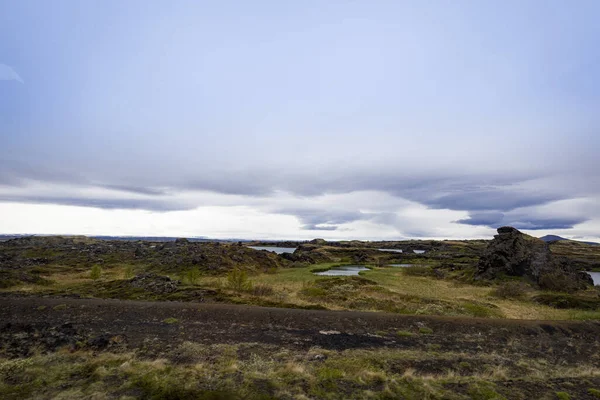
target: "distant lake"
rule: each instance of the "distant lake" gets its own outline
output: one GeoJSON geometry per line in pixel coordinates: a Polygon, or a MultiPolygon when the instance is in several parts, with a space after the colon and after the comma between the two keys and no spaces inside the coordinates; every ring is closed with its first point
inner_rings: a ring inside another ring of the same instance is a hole
{"type": "Polygon", "coordinates": [[[404,251],[400,249],[378,249],[379,251],[392,252],[402,253],[404,251]]]}
{"type": "Polygon", "coordinates": [[[415,265],[413,264],[389,264],[389,266],[396,267],[412,267],[415,265]]]}
{"type": "Polygon", "coordinates": [[[332,268],[326,271],[313,273],[316,275],[325,276],[358,276],[360,271],[365,271],[369,269],[365,267],[360,265],[348,265],[346,266],[341,266],[332,268]]]}
{"type": "Polygon", "coordinates": [[[425,253],[425,250],[413,250],[413,252],[417,254],[421,254],[425,253]]]}
{"type": "Polygon", "coordinates": [[[293,253],[297,249],[295,248],[284,247],[264,246],[247,246],[255,250],[265,250],[279,254],[288,253],[293,253]]]}
{"type": "Polygon", "coordinates": [[[588,272],[586,273],[590,274],[594,282],[594,285],[599,286],[600,286],[600,272],[588,272]]]}

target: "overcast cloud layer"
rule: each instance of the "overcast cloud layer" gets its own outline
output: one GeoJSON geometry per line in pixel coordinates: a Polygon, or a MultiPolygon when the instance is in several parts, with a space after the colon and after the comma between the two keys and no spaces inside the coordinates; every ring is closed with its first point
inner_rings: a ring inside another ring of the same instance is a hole
{"type": "Polygon", "coordinates": [[[0,3],[0,233],[62,233],[276,238],[389,239],[412,237],[458,238],[489,237],[497,226],[511,225],[537,235],[550,233],[594,240],[600,239],[600,169],[597,154],[600,149],[600,98],[599,3],[591,1],[426,2],[310,1],[294,3],[274,1],[232,2],[86,1],[28,1],[0,3]]]}

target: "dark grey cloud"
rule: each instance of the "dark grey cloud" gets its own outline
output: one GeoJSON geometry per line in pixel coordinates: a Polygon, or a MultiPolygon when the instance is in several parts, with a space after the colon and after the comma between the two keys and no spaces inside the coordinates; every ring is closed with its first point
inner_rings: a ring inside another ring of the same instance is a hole
{"type": "Polygon", "coordinates": [[[163,195],[167,193],[163,190],[159,189],[142,187],[134,186],[121,185],[109,184],[100,185],[100,187],[111,190],[138,194],[149,195],[163,195]]]}
{"type": "Polygon", "coordinates": [[[478,226],[485,226],[495,228],[502,226],[512,226],[519,229],[530,230],[570,229],[579,224],[590,219],[582,216],[576,217],[567,217],[553,216],[543,217],[531,215],[526,215],[522,213],[519,215],[507,215],[500,213],[471,213],[469,218],[456,221],[457,223],[478,226]]]}
{"type": "Polygon", "coordinates": [[[442,209],[458,210],[481,211],[487,210],[508,211],[519,208],[541,205],[551,202],[564,199],[570,196],[566,193],[547,193],[523,192],[522,190],[512,191],[510,187],[498,187],[491,189],[487,188],[479,189],[466,188],[453,193],[441,195],[440,197],[427,198],[423,199],[423,203],[433,208],[442,209]]]}
{"type": "Polygon", "coordinates": [[[309,225],[303,225],[300,229],[307,230],[326,231],[334,231],[338,230],[338,227],[336,226],[327,226],[309,225]]]}
{"type": "Polygon", "coordinates": [[[292,215],[298,218],[303,225],[302,229],[309,230],[315,230],[332,231],[337,229],[337,225],[365,219],[366,215],[358,211],[334,210],[323,208],[283,208],[279,209],[273,209],[272,211],[279,214],[292,215]]]}
{"type": "Polygon", "coordinates": [[[89,207],[105,209],[116,209],[147,210],[161,212],[187,210],[196,208],[196,205],[186,205],[172,201],[167,201],[159,199],[131,199],[125,198],[117,199],[95,198],[39,196],[31,195],[26,196],[12,195],[0,195],[0,202],[15,202],[35,204],[51,204],[71,206],[89,207]]]}

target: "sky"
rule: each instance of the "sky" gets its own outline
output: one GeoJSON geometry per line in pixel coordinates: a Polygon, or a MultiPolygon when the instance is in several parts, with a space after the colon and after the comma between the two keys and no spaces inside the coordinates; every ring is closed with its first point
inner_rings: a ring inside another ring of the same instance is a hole
{"type": "Polygon", "coordinates": [[[178,236],[202,236],[218,238],[311,239],[491,238],[498,226],[511,225],[536,236],[555,234],[575,239],[600,240],[600,26],[598,1],[398,1],[394,0],[220,1],[0,0],[0,233],[178,236]]]}

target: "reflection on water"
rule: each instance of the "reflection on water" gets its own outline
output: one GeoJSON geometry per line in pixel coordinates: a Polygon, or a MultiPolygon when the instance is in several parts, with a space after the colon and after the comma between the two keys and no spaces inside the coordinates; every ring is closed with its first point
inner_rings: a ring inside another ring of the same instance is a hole
{"type": "Polygon", "coordinates": [[[396,267],[411,267],[415,265],[413,264],[389,264],[389,266],[396,267]]]}
{"type": "Polygon", "coordinates": [[[590,274],[594,282],[594,285],[599,286],[600,286],[600,272],[588,272],[588,274],[590,274]]]}
{"type": "Polygon", "coordinates": [[[297,249],[295,248],[282,247],[266,246],[247,246],[255,250],[265,250],[279,254],[288,253],[292,253],[297,249]]]}
{"type": "Polygon", "coordinates": [[[413,250],[413,252],[417,254],[421,254],[425,253],[425,250],[413,250]]]}
{"type": "Polygon", "coordinates": [[[360,271],[365,271],[369,269],[365,267],[360,265],[349,265],[343,266],[335,267],[329,270],[321,272],[316,272],[315,275],[326,276],[358,276],[360,271]]]}
{"type": "Polygon", "coordinates": [[[400,249],[378,249],[379,251],[392,252],[402,253],[404,251],[400,249]]]}

